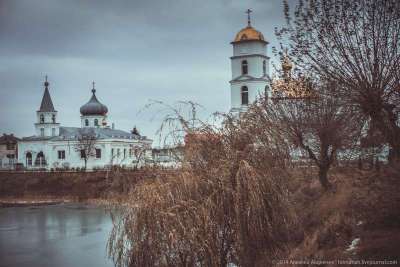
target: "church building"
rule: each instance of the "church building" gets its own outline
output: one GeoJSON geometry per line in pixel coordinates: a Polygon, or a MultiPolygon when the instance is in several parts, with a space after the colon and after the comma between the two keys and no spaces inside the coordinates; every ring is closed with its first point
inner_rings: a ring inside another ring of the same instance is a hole
{"type": "Polygon", "coordinates": [[[100,103],[96,96],[96,91],[93,82],[92,94],[90,100],[80,108],[80,113],[81,127],[69,127],[61,126],[57,117],[58,113],[55,109],[50,94],[47,76],[44,85],[44,92],[40,107],[36,113],[35,134],[32,136],[22,138],[18,143],[18,162],[23,165],[26,169],[33,169],[80,168],[92,169],[109,167],[115,165],[130,167],[139,166],[146,157],[151,156],[151,147],[152,141],[134,131],[130,132],[115,129],[109,126],[107,120],[108,109],[104,104],[100,103]]]}
{"type": "Polygon", "coordinates": [[[251,24],[250,15],[251,10],[247,10],[248,18],[246,27],[241,30],[236,34],[235,38],[231,43],[233,47],[233,55],[231,58],[231,64],[232,78],[230,82],[231,92],[231,112],[235,114],[246,111],[248,105],[255,101],[258,96],[267,94],[269,97],[270,91],[268,86],[269,64],[269,58],[267,55],[267,47],[268,43],[264,38],[263,34],[255,29],[251,24]]]}

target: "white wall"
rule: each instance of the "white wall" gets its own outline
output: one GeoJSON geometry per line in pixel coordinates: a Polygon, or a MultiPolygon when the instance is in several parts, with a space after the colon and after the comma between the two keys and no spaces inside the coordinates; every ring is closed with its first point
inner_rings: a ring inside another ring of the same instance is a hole
{"type": "Polygon", "coordinates": [[[35,123],[35,128],[36,134],[37,136],[41,136],[41,129],[44,129],[44,136],[59,136],[59,123],[57,123],[57,112],[37,112],[37,123],[35,123]],[[40,120],[40,116],[43,115],[44,117],[44,122],[43,124],[40,120]],[[55,115],[56,117],[56,123],[53,123],[52,116],[55,115]],[[54,130],[54,135],[53,134],[53,128],[54,130]]]}
{"type": "Polygon", "coordinates": [[[261,56],[244,56],[246,57],[235,58],[231,60],[231,62],[232,80],[242,75],[242,61],[246,60],[248,64],[248,75],[253,77],[260,78],[264,76],[263,67],[263,62],[265,59],[266,63],[266,74],[270,73],[269,72],[269,59],[261,56]]]}
{"type": "Polygon", "coordinates": [[[234,109],[240,109],[242,108],[241,99],[241,90],[242,86],[247,86],[249,91],[248,95],[249,99],[249,104],[250,104],[255,101],[258,96],[266,94],[265,93],[265,88],[268,84],[268,82],[264,81],[258,81],[250,80],[252,81],[240,82],[231,84],[231,108],[234,109]]]}
{"type": "MultiPolygon", "coordinates": [[[[19,154],[18,157],[18,162],[21,163],[26,167],[26,152],[32,152],[32,162],[33,166],[37,155],[41,151],[44,153],[47,164],[46,169],[67,166],[71,168],[84,167],[84,161],[80,156],[80,151],[76,151],[76,147],[77,141],[22,141],[18,143],[19,154]],[[58,159],[58,153],[61,149],[65,151],[65,159],[58,159]]],[[[136,147],[145,147],[150,150],[151,140],[135,140],[131,139],[127,140],[123,139],[108,139],[97,141],[95,147],[101,149],[101,158],[89,157],[87,164],[87,169],[92,169],[96,167],[102,168],[109,165],[124,165],[130,167],[137,165],[132,161],[136,160],[134,153],[129,157],[129,149],[136,147]],[[111,150],[114,149],[114,156],[112,156],[111,150]],[[117,153],[118,148],[120,152],[118,157],[117,153]],[[124,158],[124,148],[126,153],[124,158]]]]}
{"type": "Polygon", "coordinates": [[[253,54],[257,54],[266,55],[267,51],[267,47],[266,43],[257,41],[250,41],[248,42],[242,42],[234,43],[233,46],[233,56],[237,56],[253,54]]]}
{"type": "Polygon", "coordinates": [[[107,116],[97,115],[92,115],[88,116],[81,116],[81,126],[82,128],[87,127],[98,127],[103,128],[108,125],[107,124],[103,126],[103,121],[104,119],[107,123],[107,116]],[[85,123],[86,118],[89,122],[89,126],[86,126],[85,123]],[[98,126],[95,126],[95,119],[99,120],[98,121],[98,126]]]}
{"type": "Polygon", "coordinates": [[[265,42],[257,41],[252,41],[250,42],[243,42],[233,43],[233,56],[231,60],[232,81],[231,82],[231,111],[242,111],[248,108],[244,105],[242,105],[241,92],[241,88],[245,85],[248,89],[248,94],[249,104],[255,101],[258,96],[265,95],[265,89],[268,84],[268,81],[264,75],[269,75],[269,59],[267,56],[267,45],[265,42]],[[242,64],[243,60],[246,60],[248,65],[248,75],[251,78],[242,77],[242,64]],[[264,60],[266,63],[266,70],[264,74],[263,66],[264,60]]]}

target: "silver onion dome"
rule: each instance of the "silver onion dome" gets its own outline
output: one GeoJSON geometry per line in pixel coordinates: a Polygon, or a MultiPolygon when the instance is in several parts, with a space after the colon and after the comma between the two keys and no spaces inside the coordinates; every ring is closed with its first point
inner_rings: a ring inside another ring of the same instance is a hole
{"type": "Polygon", "coordinates": [[[108,109],[106,106],[99,102],[95,94],[96,91],[93,87],[92,92],[92,96],[90,100],[84,105],[80,108],[80,111],[81,115],[85,116],[86,115],[106,115],[108,111],[108,109]]]}

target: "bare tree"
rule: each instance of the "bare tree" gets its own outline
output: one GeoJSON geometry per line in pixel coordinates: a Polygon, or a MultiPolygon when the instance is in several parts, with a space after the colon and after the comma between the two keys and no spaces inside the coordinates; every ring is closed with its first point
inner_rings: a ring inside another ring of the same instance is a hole
{"type": "Polygon", "coordinates": [[[149,147],[147,147],[144,145],[131,145],[130,148],[130,150],[132,154],[135,158],[132,162],[133,163],[135,168],[138,168],[143,161],[146,161],[146,153],[149,149],[149,147]]]}
{"type": "Polygon", "coordinates": [[[328,90],[331,92],[337,91],[336,84],[331,82],[318,83],[319,85],[314,84],[314,88],[319,86],[319,95],[315,97],[292,98],[278,98],[271,101],[263,99],[258,104],[253,106],[249,115],[254,116],[262,116],[265,122],[263,127],[275,129],[285,140],[292,148],[290,157],[296,161],[301,161],[301,156],[305,154],[319,169],[318,177],[321,184],[325,189],[329,189],[331,185],[328,179],[328,172],[340,151],[343,157],[345,153],[351,153],[357,142],[361,129],[362,124],[358,123],[357,114],[351,106],[345,105],[341,102],[340,98],[336,97],[331,94],[327,95],[322,94],[328,90]]]}
{"type": "Polygon", "coordinates": [[[286,38],[291,48],[291,54],[299,68],[311,70],[318,75],[337,82],[342,90],[341,97],[357,107],[359,112],[371,120],[380,130],[386,141],[391,147],[392,158],[400,159],[400,129],[399,125],[400,89],[400,0],[298,0],[293,13],[289,6],[289,1],[284,0],[285,11],[287,26],[277,32],[277,36],[282,39],[286,38]]]}
{"type": "Polygon", "coordinates": [[[97,137],[93,131],[88,131],[90,132],[82,132],[78,137],[78,141],[75,145],[74,147],[76,152],[80,153],[81,157],[84,161],[84,165],[85,171],[87,168],[87,163],[89,159],[96,156],[96,154],[95,145],[97,141],[97,137]]]}

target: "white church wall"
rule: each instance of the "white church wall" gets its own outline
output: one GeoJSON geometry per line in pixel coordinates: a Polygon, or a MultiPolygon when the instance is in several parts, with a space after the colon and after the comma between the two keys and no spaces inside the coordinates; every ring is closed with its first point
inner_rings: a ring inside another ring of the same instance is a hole
{"type": "Polygon", "coordinates": [[[265,43],[257,41],[249,41],[247,42],[234,43],[233,46],[233,55],[236,56],[246,55],[253,54],[257,54],[266,55],[266,51],[267,47],[265,43]]]}
{"type": "MultiPolygon", "coordinates": [[[[45,155],[45,160],[46,160],[48,164],[50,159],[51,162],[51,158],[46,157],[50,154],[49,149],[48,143],[45,139],[44,141],[40,141],[28,142],[22,141],[18,142],[18,163],[22,163],[26,168],[26,155],[29,151],[32,155],[32,168],[35,168],[35,161],[39,153],[41,152],[45,155]]],[[[37,168],[44,167],[46,166],[37,166],[37,168]]]]}
{"type": "Polygon", "coordinates": [[[269,62],[267,58],[259,56],[244,56],[246,57],[234,58],[232,59],[231,63],[232,79],[234,79],[242,75],[242,63],[245,59],[246,60],[248,64],[248,75],[257,78],[263,77],[264,76],[263,67],[263,62],[265,59],[266,63],[266,74],[270,73],[269,72],[269,62]]]}
{"type": "Polygon", "coordinates": [[[44,124],[35,124],[36,131],[36,135],[39,136],[48,136],[46,137],[54,136],[58,136],[59,134],[59,124],[46,123],[44,124]],[[42,130],[40,129],[43,129],[43,133],[42,135],[42,130]]]}
{"type": "Polygon", "coordinates": [[[234,109],[242,108],[241,90],[242,86],[247,86],[248,90],[248,92],[249,104],[250,104],[255,101],[258,96],[266,94],[265,93],[265,87],[269,84],[265,81],[250,80],[252,81],[240,82],[231,84],[231,107],[234,109]]]}
{"type": "Polygon", "coordinates": [[[93,115],[89,116],[90,115],[84,115],[86,116],[81,116],[81,126],[82,128],[86,127],[103,127],[107,125],[105,125],[103,126],[103,121],[106,121],[106,116],[93,115]],[[97,126],[95,125],[95,121],[97,118],[98,124],[97,126]],[[87,126],[85,121],[88,120],[89,125],[87,126]]]}
{"type": "MultiPolygon", "coordinates": [[[[45,141],[23,141],[18,144],[18,148],[21,152],[18,157],[18,162],[22,164],[29,169],[42,168],[50,169],[55,168],[63,168],[67,167],[72,168],[82,168],[85,166],[84,161],[81,157],[80,151],[76,150],[77,141],[45,141]],[[46,166],[35,166],[34,163],[38,153],[43,151],[47,164],[46,166]],[[32,152],[32,166],[26,166],[26,152],[32,152]],[[65,159],[59,158],[58,153],[60,151],[64,151],[65,155],[65,159]]],[[[151,139],[146,141],[133,139],[108,139],[96,141],[95,148],[101,149],[101,158],[95,158],[97,156],[89,157],[87,164],[87,169],[102,168],[112,165],[117,165],[121,166],[132,167],[136,165],[134,152],[129,153],[129,150],[138,147],[149,147],[151,143],[151,139]]]]}
{"type": "Polygon", "coordinates": [[[55,121],[57,118],[57,112],[37,112],[37,122],[41,122],[41,115],[43,115],[44,121],[42,122],[47,123],[53,123],[53,114],[55,117],[55,121]]]}

